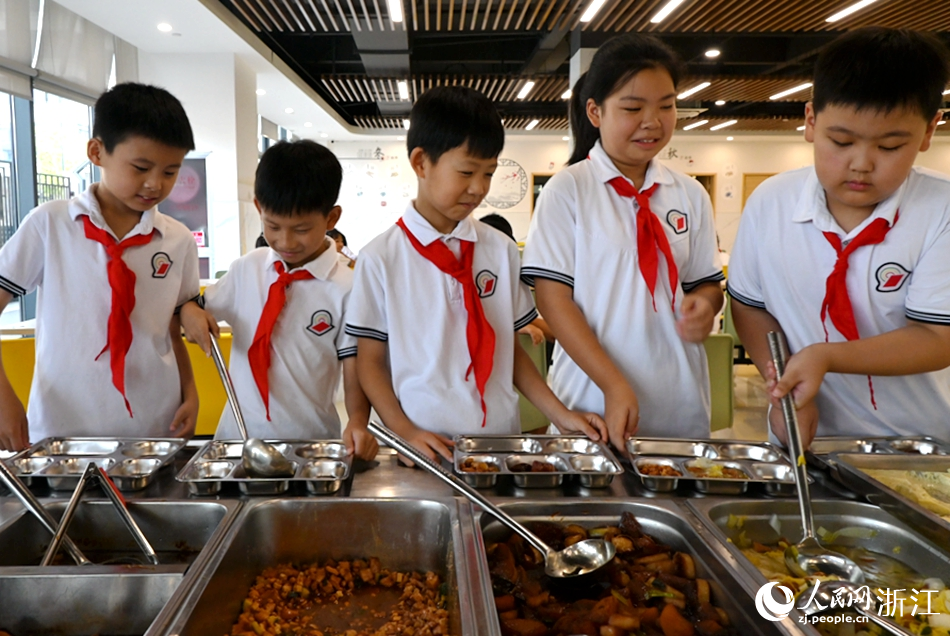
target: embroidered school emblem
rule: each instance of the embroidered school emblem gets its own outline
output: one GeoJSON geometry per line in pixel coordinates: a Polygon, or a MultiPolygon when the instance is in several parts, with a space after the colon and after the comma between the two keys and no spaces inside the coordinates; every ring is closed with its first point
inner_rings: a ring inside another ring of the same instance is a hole
{"type": "Polygon", "coordinates": [[[312,317],[309,325],[306,330],[318,336],[322,336],[332,330],[334,327],[332,320],[332,315],[327,310],[321,310],[314,313],[312,317]]]}
{"type": "Polygon", "coordinates": [[[152,278],[165,278],[170,270],[173,263],[167,253],[162,252],[158,252],[153,255],[151,263],[153,272],[152,273],[152,278]]]}
{"type": "Polygon", "coordinates": [[[688,217],[682,212],[675,210],[670,210],[666,217],[667,222],[672,228],[675,234],[679,235],[685,233],[688,229],[688,217]]]}
{"type": "Polygon", "coordinates": [[[909,271],[899,264],[895,263],[885,263],[878,268],[875,275],[877,282],[876,290],[879,292],[893,292],[899,290],[910,275],[909,271]]]}
{"type": "Polygon", "coordinates": [[[481,298],[485,298],[490,296],[494,293],[497,283],[497,277],[491,272],[487,270],[483,270],[477,274],[476,281],[475,280],[481,298]]]}

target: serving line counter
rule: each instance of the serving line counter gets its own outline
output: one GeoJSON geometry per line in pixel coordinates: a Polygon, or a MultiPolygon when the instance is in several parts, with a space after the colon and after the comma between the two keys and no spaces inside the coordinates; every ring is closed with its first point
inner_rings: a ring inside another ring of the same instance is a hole
{"type": "MultiPolygon", "coordinates": [[[[101,634],[227,634],[241,610],[246,592],[262,569],[279,563],[379,557],[388,568],[435,572],[446,585],[451,634],[501,635],[486,554],[486,542],[505,540],[499,525],[427,472],[398,465],[394,451],[383,448],[374,462],[353,462],[353,474],[334,495],[309,496],[303,488],[279,497],[246,496],[233,491],[207,496],[190,495],[188,485],[174,479],[201,443],[191,441],[145,489],[127,494],[131,510],[148,536],[166,547],[166,562],[159,566],[121,565],[119,560],[135,552],[131,538],[122,535],[118,519],[93,490],[82,504],[74,526],[78,545],[92,549],[101,538],[118,540],[118,555],[100,554],[110,564],[81,567],[66,564],[45,568],[34,566],[49,538],[11,496],[0,497],[0,554],[19,556],[0,560],[0,627],[15,636],[55,632],[63,636],[101,634]]],[[[627,463],[624,472],[603,488],[590,489],[574,484],[553,488],[517,488],[507,481],[482,492],[517,518],[594,526],[617,525],[623,512],[632,513],[651,537],[693,556],[699,576],[710,582],[714,602],[727,612],[738,634],[817,634],[812,628],[797,623],[795,613],[781,622],[766,621],[757,614],[752,594],[763,582],[723,536],[729,533],[727,509],[767,518],[774,508],[785,521],[785,536],[795,542],[794,500],[752,491],[740,498],[707,496],[685,486],[664,494],[646,489],[627,463]]],[[[936,550],[899,522],[865,504],[849,504],[847,520],[835,520],[834,510],[845,494],[831,484],[816,483],[811,487],[829,530],[860,521],[862,509],[872,509],[872,523],[893,529],[886,535],[920,554],[936,550]]],[[[33,491],[55,517],[60,514],[70,494],[34,484],[33,491]]]]}

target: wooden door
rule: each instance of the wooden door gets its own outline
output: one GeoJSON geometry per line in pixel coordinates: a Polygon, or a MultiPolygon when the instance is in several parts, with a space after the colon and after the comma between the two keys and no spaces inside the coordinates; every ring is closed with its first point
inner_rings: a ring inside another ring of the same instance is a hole
{"type": "Polygon", "coordinates": [[[776,173],[743,173],[743,192],[742,205],[744,210],[747,199],[756,188],[764,181],[776,173]]]}

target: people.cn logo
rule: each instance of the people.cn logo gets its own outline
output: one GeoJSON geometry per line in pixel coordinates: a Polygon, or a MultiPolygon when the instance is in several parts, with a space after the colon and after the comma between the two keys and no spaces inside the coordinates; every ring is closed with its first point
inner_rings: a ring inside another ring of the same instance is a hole
{"type": "Polygon", "coordinates": [[[792,591],[787,587],[771,582],[761,587],[756,594],[755,599],[755,607],[759,614],[764,618],[769,621],[775,622],[783,620],[788,617],[794,606],[794,596],[792,591]],[[785,597],[785,603],[777,602],[772,595],[772,589],[775,587],[782,591],[785,597]]]}

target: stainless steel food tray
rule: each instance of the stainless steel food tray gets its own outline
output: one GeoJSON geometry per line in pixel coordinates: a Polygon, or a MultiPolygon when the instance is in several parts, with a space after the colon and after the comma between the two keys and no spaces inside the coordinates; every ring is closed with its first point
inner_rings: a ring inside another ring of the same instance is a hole
{"type": "Polygon", "coordinates": [[[746,493],[750,485],[760,485],[767,494],[774,496],[788,496],[796,493],[793,467],[782,450],[770,443],[729,440],[640,438],[631,438],[626,442],[635,474],[639,477],[645,488],[657,492],[673,492],[683,481],[699,492],[708,494],[735,495],[746,493]],[[693,466],[721,466],[740,470],[748,476],[743,479],[697,477],[687,470],[693,466]],[[657,476],[646,474],[640,469],[649,463],[668,466],[680,472],[682,476],[657,476]]]}
{"type": "Polygon", "coordinates": [[[174,455],[185,445],[186,440],[179,438],[107,438],[85,437],[50,437],[40,441],[6,461],[24,483],[46,482],[52,490],[74,490],[86,466],[93,461],[99,466],[107,470],[110,477],[121,490],[134,491],[146,488],[155,478],[159,470],[173,459],[174,455]]]}
{"type": "Polygon", "coordinates": [[[819,437],[814,439],[806,455],[809,462],[823,469],[833,468],[830,456],[836,453],[911,456],[932,455],[945,456],[950,455],[950,444],[929,436],[879,436],[857,437],[819,437]]]}
{"type": "Polygon", "coordinates": [[[293,483],[303,483],[310,494],[319,495],[334,494],[351,475],[352,456],[348,456],[343,442],[338,440],[268,440],[294,465],[295,473],[293,477],[262,478],[249,476],[242,465],[243,442],[239,440],[212,440],[205,444],[188,462],[175,478],[188,485],[190,493],[194,495],[216,495],[227,485],[236,484],[241,493],[248,495],[275,495],[287,492],[293,483]]]}
{"type": "Polygon", "coordinates": [[[589,488],[603,488],[609,485],[615,476],[624,473],[621,464],[606,445],[580,436],[530,435],[455,436],[454,465],[455,472],[467,483],[476,488],[490,488],[496,485],[498,478],[512,478],[516,486],[522,488],[546,488],[559,487],[567,480],[576,480],[581,486],[589,488]],[[554,472],[520,472],[512,469],[519,464],[526,463],[530,465],[534,460],[555,466],[554,472]],[[462,463],[468,459],[483,462],[498,468],[497,472],[480,473],[463,470],[462,463]]]}
{"type": "MultiPolygon", "coordinates": [[[[802,539],[802,527],[797,503],[789,500],[705,499],[690,499],[686,504],[696,515],[702,524],[707,544],[713,546],[728,567],[744,575],[737,578],[746,592],[753,595],[768,581],[737,547],[740,533],[744,533],[746,539],[767,545],[774,544],[781,536],[794,543],[802,539]]],[[[839,536],[834,540],[836,545],[857,546],[897,559],[924,576],[950,580],[950,557],[946,551],[947,543],[932,545],[912,529],[880,508],[860,502],[836,500],[813,500],[815,526],[832,532],[847,528],[867,528],[873,536],[839,536]]],[[[800,613],[795,609],[788,618],[804,635],[817,636],[818,632],[812,626],[800,623],[800,613]]],[[[796,608],[806,601],[808,596],[796,603],[796,608]]]]}
{"type": "MultiPolygon", "coordinates": [[[[950,522],[890,488],[864,472],[863,469],[904,470],[923,472],[947,472],[950,468],[950,457],[933,455],[925,456],[898,454],[888,454],[870,455],[839,453],[829,456],[837,468],[834,476],[842,483],[864,497],[871,503],[879,506],[905,522],[938,545],[950,546],[950,522]]],[[[946,494],[950,500],[950,490],[946,494]]]]}

